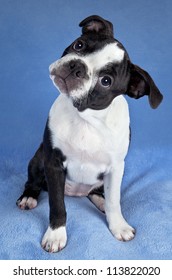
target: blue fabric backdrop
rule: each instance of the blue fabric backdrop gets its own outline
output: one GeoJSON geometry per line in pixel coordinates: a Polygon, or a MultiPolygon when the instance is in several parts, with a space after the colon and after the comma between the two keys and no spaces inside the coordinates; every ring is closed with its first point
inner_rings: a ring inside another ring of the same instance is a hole
{"type": "Polygon", "coordinates": [[[172,60],[171,56],[172,34],[172,2],[167,0],[151,0],[147,1],[139,0],[101,0],[97,1],[87,0],[82,1],[72,0],[0,0],[0,238],[1,242],[0,251],[0,259],[172,259],[172,105],[171,80],[172,60]],[[51,254],[44,251],[40,246],[41,239],[47,227],[49,211],[47,193],[42,193],[38,207],[30,211],[21,211],[16,207],[15,202],[23,190],[23,185],[26,179],[28,162],[41,141],[44,128],[50,107],[58,94],[49,77],[48,65],[60,57],[65,47],[69,45],[81,33],[78,24],[81,20],[92,14],[97,14],[113,22],[115,29],[115,37],[124,44],[130,55],[132,61],[148,71],[154,79],[164,96],[164,101],[157,110],[151,110],[146,97],[137,101],[127,98],[130,107],[131,117],[132,139],[129,153],[126,160],[126,166],[124,178],[122,185],[122,210],[127,220],[136,228],[137,232],[135,239],[126,243],[120,242],[113,238],[107,227],[105,216],[99,212],[87,198],[72,198],[66,197],[66,206],[68,214],[67,228],[68,232],[68,245],[61,253],[51,254]]]}

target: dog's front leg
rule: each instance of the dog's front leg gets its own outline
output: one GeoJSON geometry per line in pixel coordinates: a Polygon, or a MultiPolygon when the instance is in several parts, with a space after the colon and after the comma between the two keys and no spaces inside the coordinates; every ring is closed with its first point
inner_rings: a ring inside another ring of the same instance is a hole
{"type": "Polygon", "coordinates": [[[51,154],[45,161],[44,165],[46,178],[48,185],[49,200],[50,212],[50,223],[48,228],[42,240],[42,246],[46,251],[51,252],[55,252],[59,251],[65,247],[67,241],[66,226],[66,215],[64,199],[65,173],[63,166],[63,162],[61,160],[59,156],[59,152],[53,150],[51,154]]]}
{"type": "Polygon", "coordinates": [[[124,161],[122,161],[115,164],[113,169],[110,173],[105,176],[104,180],[105,202],[105,210],[107,221],[109,225],[109,228],[112,233],[118,240],[123,241],[127,241],[133,239],[135,234],[135,230],[126,222],[121,212],[120,197],[120,189],[123,175],[124,171],[124,161]]]}

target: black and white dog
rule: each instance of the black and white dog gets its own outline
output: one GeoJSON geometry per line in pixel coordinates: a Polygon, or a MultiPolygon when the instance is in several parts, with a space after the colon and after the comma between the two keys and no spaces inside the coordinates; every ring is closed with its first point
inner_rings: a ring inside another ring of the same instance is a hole
{"type": "Polygon", "coordinates": [[[135,231],[125,220],[121,212],[120,201],[120,188],[124,170],[124,162],[130,139],[130,122],[128,106],[123,93],[137,99],[147,94],[152,108],[157,108],[163,97],[148,73],[139,67],[131,63],[130,59],[123,45],[113,37],[113,24],[98,16],[90,16],[81,22],[82,35],[65,50],[61,58],[50,65],[50,76],[54,84],[61,93],[52,106],[50,111],[43,138],[43,142],[30,162],[28,169],[28,178],[23,195],[18,199],[17,204],[21,209],[31,209],[35,207],[41,190],[48,186],[50,213],[50,223],[42,241],[42,247],[49,252],[56,252],[64,248],[67,242],[66,225],[66,213],[64,201],[64,194],[71,195],[87,196],[101,211],[105,212],[110,231],[119,240],[128,241],[134,237],[135,231]]]}

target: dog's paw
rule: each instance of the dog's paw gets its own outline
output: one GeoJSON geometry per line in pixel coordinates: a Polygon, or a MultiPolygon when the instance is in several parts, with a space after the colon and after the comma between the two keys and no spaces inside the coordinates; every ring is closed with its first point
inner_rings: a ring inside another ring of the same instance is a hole
{"type": "Polygon", "coordinates": [[[61,250],[66,246],[67,240],[66,227],[64,226],[62,226],[58,228],[53,230],[49,226],[43,237],[41,245],[42,245],[43,249],[47,251],[52,253],[57,252],[61,250]]]}
{"type": "Polygon", "coordinates": [[[122,223],[114,225],[110,227],[109,228],[113,235],[120,241],[128,241],[132,240],[135,236],[135,229],[133,228],[125,222],[122,222],[122,223]]]}
{"type": "Polygon", "coordinates": [[[90,201],[102,212],[105,213],[105,201],[104,197],[100,196],[101,195],[92,194],[87,197],[91,200],[90,201]]]}
{"type": "Polygon", "coordinates": [[[19,198],[16,203],[19,208],[23,210],[27,210],[35,208],[37,205],[37,200],[31,197],[22,197],[24,198],[19,198]]]}

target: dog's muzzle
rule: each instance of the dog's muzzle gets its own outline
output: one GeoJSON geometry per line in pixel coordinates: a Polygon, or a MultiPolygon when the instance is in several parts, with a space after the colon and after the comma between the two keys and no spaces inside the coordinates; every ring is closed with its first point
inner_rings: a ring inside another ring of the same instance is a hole
{"type": "Polygon", "coordinates": [[[55,84],[59,89],[62,93],[68,94],[70,97],[70,93],[79,90],[77,89],[82,89],[84,86],[85,81],[88,80],[88,69],[86,65],[82,60],[78,59],[72,59],[72,60],[62,63],[55,63],[50,66],[50,75],[55,84]]]}

